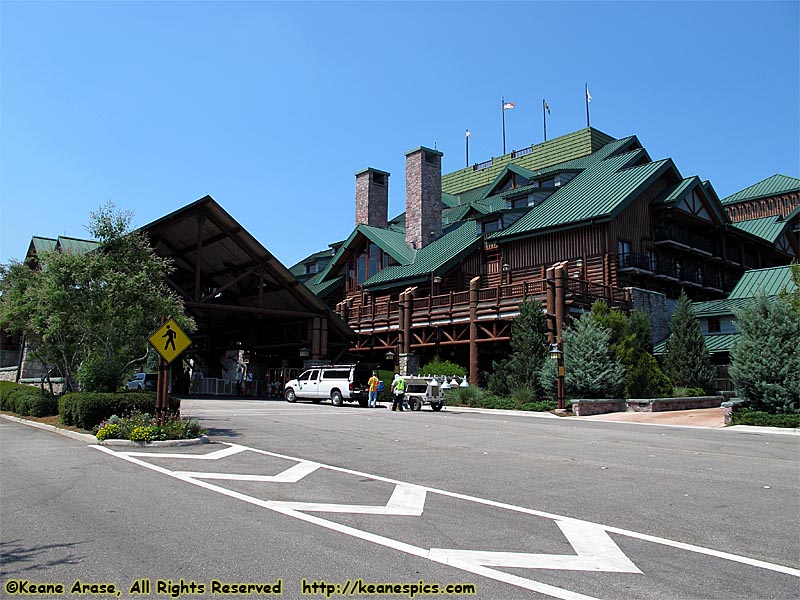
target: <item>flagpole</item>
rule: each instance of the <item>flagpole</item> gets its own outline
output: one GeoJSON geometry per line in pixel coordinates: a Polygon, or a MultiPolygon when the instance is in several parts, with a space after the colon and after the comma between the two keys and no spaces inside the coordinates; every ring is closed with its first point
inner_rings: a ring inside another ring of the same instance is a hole
{"type": "Polygon", "coordinates": [[[466,167],[469,167],[469,143],[470,131],[466,129],[466,167]]]}
{"type": "Polygon", "coordinates": [[[546,113],[545,109],[546,103],[544,97],[542,101],[543,117],[544,142],[545,141],[547,141],[546,120],[546,113]]]}
{"type": "Polygon", "coordinates": [[[506,145],[505,122],[504,118],[505,110],[505,106],[504,97],[501,97],[501,103],[502,123],[503,145],[503,156],[506,152],[506,145]]]}
{"type": "Polygon", "coordinates": [[[586,118],[587,128],[591,127],[590,126],[589,107],[589,99],[588,82],[586,82],[585,85],[585,98],[586,114],[586,118]]]}

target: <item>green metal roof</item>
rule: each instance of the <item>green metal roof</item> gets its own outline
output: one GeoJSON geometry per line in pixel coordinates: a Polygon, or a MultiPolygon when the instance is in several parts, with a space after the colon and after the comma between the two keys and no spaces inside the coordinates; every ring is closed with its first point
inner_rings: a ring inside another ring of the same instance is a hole
{"type": "Polygon", "coordinates": [[[695,183],[699,183],[700,179],[696,176],[685,178],[675,186],[671,188],[668,187],[662,194],[652,201],[652,204],[673,204],[678,201],[681,196],[685,192],[695,183]]]}
{"type": "Polygon", "coordinates": [[[404,280],[417,280],[428,276],[432,273],[443,273],[460,260],[464,255],[482,243],[482,238],[477,235],[477,229],[474,221],[466,221],[452,228],[441,237],[416,252],[415,260],[411,263],[384,268],[364,283],[364,288],[378,288],[388,283],[404,280]]]}
{"type": "MultiPolygon", "coordinates": [[[[730,352],[738,339],[740,334],[736,333],[730,334],[714,334],[704,335],[704,340],[709,353],[713,354],[730,352]]],[[[666,346],[667,340],[663,340],[654,346],[653,351],[653,355],[662,355],[666,354],[666,346]]]]}
{"type": "Polygon", "coordinates": [[[593,153],[615,139],[593,128],[587,128],[532,146],[530,152],[522,156],[517,156],[515,152],[491,158],[491,166],[476,171],[473,166],[442,176],[442,190],[447,193],[456,194],[489,184],[501,173],[507,164],[513,161],[518,166],[531,170],[537,170],[593,153]]]}
{"type": "Polygon", "coordinates": [[[753,298],[759,290],[763,290],[768,296],[774,296],[778,295],[785,290],[789,292],[793,291],[797,286],[793,281],[791,275],[791,265],[770,268],[749,270],[744,273],[728,297],[729,299],[738,298],[753,298]]]}
{"type": "Polygon", "coordinates": [[[721,204],[730,204],[783,194],[793,192],[800,191],[800,179],[778,174],[776,174],[770,177],[721,200],[721,204]]]}
{"type": "Polygon", "coordinates": [[[778,215],[768,217],[739,221],[731,223],[732,226],[763,239],[774,244],[778,238],[789,225],[788,221],[786,221],[778,215]]]}
{"type": "Polygon", "coordinates": [[[59,250],[66,253],[78,255],[87,253],[96,249],[101,245],[95,241],[69,237],[59,236],[57,245],[59,250]]]}
{"type": "Polygon", "coordinates": [[[57,241],[56,239],[33,236],[31,241],[31,245],[33,249],[37,254],[47,252],[54,251],[57,245],[57,241]]]}
{"type": "Polygon", "coordinates": [[[491,236],[496,239],[507,239],[567,226],[590,220],[612,218],[628,205],[646,185],[668,168],[674,167],[670,158],[637,166],[630,166],[646,156],[645,150],[638,149],[631,152],[610,157],[600,161],[587,168],[520,219],[508,229],[491,236]]]}
{"type": "Polygon", "coordinates": [[[344,276],[340,276],[327,281],[320,281],[320,275],[318,275],[304,282],[305,286],[318,297],[322,298],[328,293],[344,284],[344,276]]]}
{"type": "Polygon", "coordinates": [[[693,302],[692,307],[696,317],[722,316],[727,315],[734,315],[736,311],[743,309],[752,303],[753,298],[729,298],[723,299],[697,302],[693,302]]]}

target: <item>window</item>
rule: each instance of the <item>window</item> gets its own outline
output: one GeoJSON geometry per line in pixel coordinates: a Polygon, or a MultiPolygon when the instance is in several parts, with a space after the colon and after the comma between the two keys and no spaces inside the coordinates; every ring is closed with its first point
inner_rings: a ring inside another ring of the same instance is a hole
{"type": "Polygon", "coordinates": [[[385,176],[383,173],[372,172],[372,176],[373,182],[377,185],[385,186],[386,183],[385,176]]]}
{"type": "Polygon", "coordinates": [[[714,317],[709,317],[707,322],[708,328],[708,333],[719,333],[721,330],[721,324],[719,316],[712,316],[714,317]]]}
{"type": "Polygon", "coordinates": [[[631,254],[632,251],[630,242],[622,240],[618,240],[617,258],[618,262],[618,266],[626,266],[628,263],[628,258],[631,254]]]}

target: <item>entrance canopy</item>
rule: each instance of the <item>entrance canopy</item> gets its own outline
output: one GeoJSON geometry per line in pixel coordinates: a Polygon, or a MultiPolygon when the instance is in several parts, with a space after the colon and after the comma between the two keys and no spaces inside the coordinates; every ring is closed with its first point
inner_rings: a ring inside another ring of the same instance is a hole
{"type": "Polygon", "coordinates": [[[213,369],[214,357],[227,350],[238,349],[259,354],[265,364],[279,365],[286,361],[297,362],[301,354],[312,359],[334,359],[348,347],[355,334],[337,315],[300,282],[269,252],[210,196],[206,196],[141,228],[158,255],[174,260],[175,271],[166,281],[183,299],[187,311],[196,321],[199,330],[192,335],[193,344],[189,354],[203,355],[213,369]]]}

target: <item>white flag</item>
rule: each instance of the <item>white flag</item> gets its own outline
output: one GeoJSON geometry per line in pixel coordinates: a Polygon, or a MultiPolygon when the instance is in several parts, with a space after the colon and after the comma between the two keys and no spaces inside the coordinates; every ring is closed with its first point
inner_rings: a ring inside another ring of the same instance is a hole
{"type": "Polygon", "coordinates": [[[589,90],[587,85],[586,92],[587,102],[591,102],[592,98],[589,91],[589,90]]]}
{"type": "Polygon", "coordinates": [[[466,133],[466,138],[469,138],[471,134],[469,130],[467,128],[466,133]]]}

